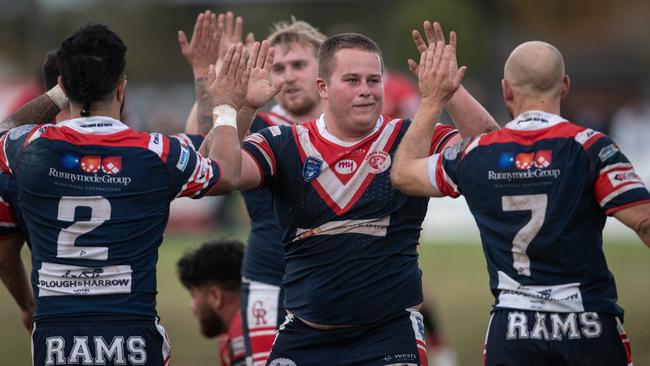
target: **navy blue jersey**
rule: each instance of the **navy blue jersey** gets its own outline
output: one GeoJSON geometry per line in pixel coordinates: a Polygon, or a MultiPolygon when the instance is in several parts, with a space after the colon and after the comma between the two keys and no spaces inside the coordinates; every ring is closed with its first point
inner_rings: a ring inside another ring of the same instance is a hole
{"type": "Polygon", "coordinates": [[[463,194],[477,222],[487,260],[491,289],[496,299],[495,307],[557,312],[606,312],[622,316],[622,310],[616,305],[617,295],[613,277],[607,267],[602,248],[602,232],[607,216],[627,207],[648,202],[650,195],[630,163],[610,138],[601,133],[575,125],[558,116],[538,111],[530,111],[519,116],[502,130],[465,141],[429,158],[429,175],[433,183],[444,193],[453,197],[463,194]]]}
{"type": "MultiPolygon", "coordinates": [[[[263,180],[263,186],[272,191],[274,211],[283,230],[286,268],[283,281],[287,309],[304,320],[324,324],[370,324],[402,312],[407,308],[422,302],[421,277],[416,248],[428,200],[404,195],[392,188],[389,178],[392,156],[411,121],[380,119],[374,132],[357,143],[345,143],[328,134],[322,116],[320,120],[289,126],[274,126],[251,135],[244,141],[244,148],[258,164],[263,180]]],[[[457,132],[450,127],[439,125],[432,143],[436,152],[457,132]]]]}
{"type": "MultiPolygon", "coordinates": [[[[271,192],[265,188],[246,192],[242,192],[250,219],[251,227],[242,269],[243,276],[251,280],[280,286],[284,272],[284,250],[282,245],[283,234],[273,211],[271,192]]],[[[254,133],[268,127],[282,125],[290,126],[292,122],[282,115],[271,112],[272,113],[258,113],[252,123],[249,132],[254,133]]]]}
{"type": "Polygon", "coordinates": [[[11,199],[11,176],[4,173],[0,172],[0,237],[13,235],[19,232],[18,219],[15,214],[14,207],[14,203],[11,199]]]}
{"type": "Polygon", "coordinates": [[[217,164],[201,156],[186,144],[162,134],[137,132],[118,121],[107,117],[92,117],[69,120],[57,125],[25,126],[14,129],[0,139],[0,169],[14,175],[18,186],[18,198],[32,246],[32,282],[36,303],[36,320],[48,317],[100,313],[119,313],[149,316],[155,315],[157,249],[167,222],[170,201],[179,196],[200,197],[213,187],[219,179],[219,169],[217,164]]]}

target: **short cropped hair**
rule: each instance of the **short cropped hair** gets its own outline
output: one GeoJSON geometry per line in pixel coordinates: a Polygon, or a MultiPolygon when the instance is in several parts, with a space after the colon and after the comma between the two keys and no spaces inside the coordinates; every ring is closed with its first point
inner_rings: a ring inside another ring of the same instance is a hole
{"type": "Polygon", "coordinates": [[[227,291],[238,292],[241,285],[241,271],[244,252],[244,247],[243,243],[237,240],[223,240],[214,240],[203,243],[198,249],[186,253],[177,263],[178,276],[181,282],[186,289],[190,289],[207,285],[216,285],[227,291]]]}
{"type": "Polygon", "coordinates": [[[47,53],[43,62],[42,68],[43,84],[46,91],[52,88],[58,84],[58,79],[60,72],[57,56],[57,50],[52,50],[47,53]]]}
{"type": "Polygon", "coordinates": [[[64,85],[70,99],[83,104],[81,116],[89,116],[91,105],[108,97],[114,92],[123,76],[126,63],[125,55],[127,48],[121,39],[105,25],[97,24],[89,24],[81,28],[62,42],[57,55],[58,63],[64,85]]]}
{"type": "Polygon", "coordinates": [[[382,63],[382,70],[383,68],[383,63],[381,50],[377,44],[370,38],[361,34],[355,33],[342,33],[330,37],[321,44],[318,55],[319,69],[319,76],[328,81],[334,68],[335,68],[334,57],[337,52],[342,49],[358,49],[364,51],[378,54],[382,63]]]}
{"type": "Polygon", "coordinates": [[[325,41],[326,36],[310,24],[301,20],[297,20],[292,15],[291,22],[283,21],[274,24],[271,30],[271,34],[266,38],[271,46],[276,46],[280,44],[285,44],[297,43],[305,47],[309,46],[313,48],[315,55],[320,46],[325,41]]]}

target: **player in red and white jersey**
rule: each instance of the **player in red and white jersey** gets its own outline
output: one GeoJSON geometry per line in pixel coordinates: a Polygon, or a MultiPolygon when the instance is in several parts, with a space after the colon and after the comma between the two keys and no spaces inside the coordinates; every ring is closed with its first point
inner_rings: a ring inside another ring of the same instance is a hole
{"type": "Polygon", "coordinates": [[[457,197],[463,193],[480,231],[495,302],[487,333],[484,354],[485,365],[632,365],[630,344],[623,329],[623,310],[617,303],[616,285],[604,258],[602,232],[607,216],[613,216],[636,232],[646,245],[650,246],[650,194],[630,163],[613,141],[604,134],[572,123],[560,116],[561,99],[568,93],[570,83],[565,71],[562,55],[555,47],[545,42],[534,41],[521,44],[510,54],[504,68],[503,97],[507,108],[514,119],[501,130],[471,138],[432,155],[427,148],[428,138],[436,132],[427,122],[440,114],[444,103],[458,85],[458,76],[445,67],[451,57],[442,44],[429,52],[433,66],[420,72],[420,87],[424,97],[411,127],[399,148],[391,178],[395,187],[408,194],[457,197]]]}
{"type": "MultiPolygon", "coordinates": [[[[421,273],[417,265],[417,246],[422,220],[426,212],[427,200],[400,194],[392,188],[388,179],[393,154],[411,121],[389,118],[380,114],[383,102],[382,61],[378,46],[364,35],[342,34],[328,38],[320,47],[318,88],[323,104],[323,114],[317,119],[300,125],[271,127],[249,136],[244,143],[240,189],[266,187],[272,191],[274,211],[283,229],[286,267],[283,282],[289,315],[279,331],[269,361],[269,365],[319,365],[325,360],[333,364],[352,365],[427,364],[421,317],[416,308],[422,302],[421,273]]],[[[486,131],[495,128],[494,121],[464,90],[452,104],[460,100],[466,114],[485,122],[482,126],[470,126],[457,121],[464,130],[486,131]]],[[[430,151],[440,151],[446,144],[458,140],[458,132],[447,126],[437,125],[435,135],[429,142],[430,151]]]]}

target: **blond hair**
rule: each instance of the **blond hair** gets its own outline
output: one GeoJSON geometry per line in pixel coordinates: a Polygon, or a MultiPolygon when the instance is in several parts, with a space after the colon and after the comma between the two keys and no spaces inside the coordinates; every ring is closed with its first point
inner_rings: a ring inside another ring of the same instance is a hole
{"type": "Polygon", "coordinates": [[[276,46],[280,44],[284,44],[297,43],[303,46],[312,46],[316,54],[320,46],[327,37],[310,24],[301,20],[297,20],[293,15],[291,18],[291,22],[282,21],[275,23],[271,29],[271,33],[267,38],[271,46],[276,46]]]}

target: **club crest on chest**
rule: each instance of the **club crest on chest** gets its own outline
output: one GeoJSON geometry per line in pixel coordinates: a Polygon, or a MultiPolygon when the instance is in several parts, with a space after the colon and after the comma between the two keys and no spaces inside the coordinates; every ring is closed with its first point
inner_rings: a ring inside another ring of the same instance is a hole
{"type": "Polygon", "coordinates": [[[302,176],[305,181],[308,182],[319,176],[322,170],[323,161],[317,158],[309,156],[305,159],[302,171],[302,176]]]}

